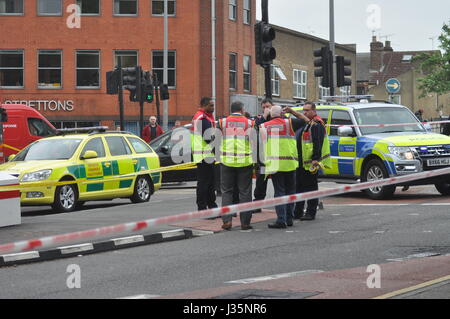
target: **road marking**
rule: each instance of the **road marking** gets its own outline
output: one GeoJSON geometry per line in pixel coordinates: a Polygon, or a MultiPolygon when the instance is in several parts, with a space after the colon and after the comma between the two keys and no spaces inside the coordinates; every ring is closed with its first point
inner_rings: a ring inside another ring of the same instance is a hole
{"type": "Polygon", "coordinates": [[[449,206],[450,204],[450,203],[425,203],[420,205],[424,206],[449,206]]]}
{"type": "Polygon", "coordinates": [[[335,234],[344,233],[347,231],[329,231],[330,234],[335,234]]]}
{"type": "Polygon", "coordinates": [[[0,256],[1,257],[3,257],[4,262],[18,261],[23,260],[38,258],[40,257],[39,252],[37,251],[30,251],[28,252],[20,253],[5,255],[0,256]]]}
{"type": "Polygon", "coordinates": [[[287,273],[272,275],[260,277],[251,278],[225,282],[225,283],[234,284],[246,284],[258,282],[267,281],[276,279],[287,278],[302,275],[304,275],[318,273],[324,272],[321,270],[305,270],[303,271],[302,271],[287,273]]]}
{"type": "Polygon", "coordinates": [[[418,216],[421,214],[415,213],[411,213],[407,215],[411,216],[418,216]]]}
{"type": "Polygon", "coordinates": [[[341,214],[332,214],[332,216],[341,216],[341,214]]]}
{"type": "Polygon", "coordinates": [[[94,249],[92,243],[87,243],[83,244],[69,246],[59,247],[57,248],[60,249],[61,254],[66,254],[75,253],[92,250],[94,249]]]}
{"type": "Polygon", "coordinates": [[[449,275],[433,280],[429,281],[413,286],[395,291],[373,298],[374,299],[386,299],[390,298],[410,292],[416,290],[443,282],[450,280],[450,275],[449,275]]]}
{"type": "Polygon", "coordinates": [[[162,295],[152,295],[146,294],[143,294],[139,295],[125,297],[117,298],[118,299],[150,299],[159,297],[162,295]]]}
{"type": "Polygon", "coordinates": [[[177,229],[173,230],[161,232],[162,236],[163,239],[175,237],[185,235],[184,229],[177,229]]]}
{"type": "Polygon", "coordinates": [[[378,234],[382,234],[386,232],[384,231],[376,231],[373,233],[378,234]]]}
{"type": "Polygon", "coordinates": [[[134,243],[139,242],[143,242],[144,240],[144,236],[142,235],[135,235],[137,236],[132,236],[120,238],[111,239],[111,241],[113,241],[115,245],[116,246],[117,246],[134,243]]]}
{"type": "Polygon", "coordinates": [[[411,259],[420,258],[424,258],[429,257],[438,256],[442,255],[440,253],[430,252],[423,252],[425,253],[421,253],[409,255],[407,257],[395,258],[391,259],[387,259],[387,261],[403,261],[411,259]]]}
{"type": "Polygon", "coordinates": [[[407,206],[412,204],[407,203],[397,204],[384,203],[380,204],[366,204],[362,203],[358,204],[329,204],[327,203],[326,207],[331,206],[338,207],[355,206],[407,206]]]}
{"type": "Polygon", "coordinates": [[[423,233],[432,233],[432,231],[430,230],[424,230],[423,233]]]}

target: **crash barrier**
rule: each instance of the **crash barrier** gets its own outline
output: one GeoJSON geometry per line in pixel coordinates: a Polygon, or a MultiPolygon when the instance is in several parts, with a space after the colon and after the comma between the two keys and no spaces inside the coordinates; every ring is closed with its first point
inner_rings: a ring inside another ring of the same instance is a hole
{"type": "Polygon", "coordinates": [[[17,189],[19,185],[17,178],[5,173],[0,172],[0,227],[8,226],[17,225],[21,223],[20,198],[20,191],[17,189]]]}
{"type": "Polygon", "coordinates": [[[91,239],[119,233],[133,233],[142,231],[157,226],[166,225],[178,222],[183,222],[195,219],[201,219],[215,217],[237,213],[244,211],[249,211],[260,208],[264,208],[301,201],[337,195],[349,192],[359,191],[374,187],[406,183],[406,182],[450,174],[450,168],[445,168],[436,170],[418,173],[399,177],[394,177],[381,180],[343,186],[335,188],[291,195],[245,203],[205,210],[179,214],[172,216],[155,218],[142,221],[126,223],[83,231],[16,242],[9,243],[0,245],[0,254],[29,251],[37,248],[41,249],[86,239],[91,239]]]}

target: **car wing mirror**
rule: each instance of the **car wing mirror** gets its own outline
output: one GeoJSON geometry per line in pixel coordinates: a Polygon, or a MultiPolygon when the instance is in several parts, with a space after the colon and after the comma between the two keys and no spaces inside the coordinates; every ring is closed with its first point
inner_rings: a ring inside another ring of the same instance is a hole
{"type": "Polygon", "coordinates": [[[343,126],[338,128],[338,136],[345,137],[350,137],[355,136],[353,128],[349,126],[343,126]]]}
{"type": "Polygon", "coordinates": [[[167,154],[168,154],[169,150],[169,146],[165,145],[161,147],[161,149],[162,153],[167,154]]]}
{"type": "Polygon", "coordinates": [[[13,160],[16,156],[17,155],[13,154],[8,157],[8,162],[13,160]]]}
{"type": "Polygon", "coordinates": [[[85,159],[90,159],[97,158],[98,156],[97,152],[92,150],[89,150],[84,153],[84,155],[80,158],[85,159]]]}

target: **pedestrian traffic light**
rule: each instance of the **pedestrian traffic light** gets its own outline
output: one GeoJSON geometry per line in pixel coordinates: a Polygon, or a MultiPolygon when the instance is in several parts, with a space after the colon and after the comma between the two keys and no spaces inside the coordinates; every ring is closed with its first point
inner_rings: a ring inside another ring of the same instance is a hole
{"type": "Polygon", "coordinates": [[[152,79],[150,75],[150,72],[145,72],[142,81],[142,87],[141,91],[142,93],[142,99],[143,101],[148,103],[152,103],[154,98],[154,88],[152,79]]]}
{"type": "Polygon", "coordinates": [[[345,67],[351,65],[351,60],[342,56],[337,56],[336,58],[337,78],[337,87],[351,86],[352,82],[351,78],[346,78],[346,76],[350,76],[352,73],[351,69],[345,67]]]}
{"type": "Polygon", "coordinates": [[[168,85],[166,84],[164,84],[160,86],[160,99],[163,100],[169,100],[169,94],[168,85]]]}
{"type": "Polygon", "coordinates": [[[128,90],[129,92],[130,90],[130,101],[137,102],[141,101],[140,100],[140,95],[138,91],[141,91],[142,70],[140,66],[134,66],[136,67],[132,67],[122,68],[122,70],[123,88],[128,90]]]}
{"type": "Polygon", "coordinates": [[[271,65],[273,61],[276,57],[276,50],[272,46],[272,42],[275,38],[275,29],[266,22],[262,21],[255,24],[255,51],[256,63],[262,66],[266,66],[271,65]]]}
{"type": "Polygon", "coordinates": [[[118,94],[119,84],[119,70],[117,69],[113,71],[106,72],[106,80],[107,94],[113,94],[111,95],[118,94]]]}
{"type": "Polygon", "coordinates": [[[332,53],[328,46],[324,46],[323,48],[317,49],[313,51],[314,57],[319,58],[314,60],[314,65],[316,68],[314,72],[315,77],[322,77],[321,86],[329,88],[331,87],[331,81],[333,69],[333,60],[332,53]]]}
{"type": "Polygon", "coordinates": [[[8,120],[8,114],[7,114],[5,109],[4,108],[0,108],[0,123],[7,122],[8,120]]]}

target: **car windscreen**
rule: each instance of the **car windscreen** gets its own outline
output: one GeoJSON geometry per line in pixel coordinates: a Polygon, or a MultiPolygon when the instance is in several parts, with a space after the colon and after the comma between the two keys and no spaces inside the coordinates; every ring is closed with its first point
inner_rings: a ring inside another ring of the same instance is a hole
{"type": "Polygon", "coordinates": [[[47,140],[40,140],[28,146],[17,155],[13,160],[14,162],[21,161],[44,160],[65,160],[71,158],[82,140],[80,139],[51,139],[47,140]]]}
{"type": "Polygon", "coordinates": [[[379,107],[375,108],[370,108],[358,109],[354,111],[355,118],[358,125],[363,125],[396,124],[395,126],[379,127],[360,127],[361,133],[364,135],[384,133],[405,132],[426,132],[424,128],[414,115],[406,108],[394,107],[379,107]],[[406,124],[409,123],[416,123],[418,124],[402,125],[396,125],[399,124],[406,124]]]}

